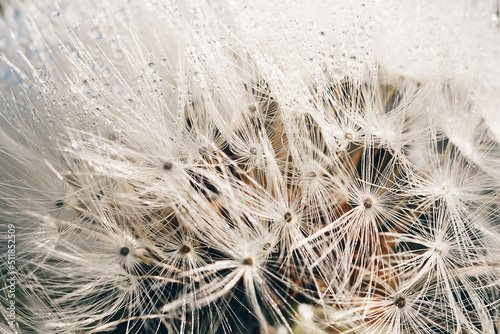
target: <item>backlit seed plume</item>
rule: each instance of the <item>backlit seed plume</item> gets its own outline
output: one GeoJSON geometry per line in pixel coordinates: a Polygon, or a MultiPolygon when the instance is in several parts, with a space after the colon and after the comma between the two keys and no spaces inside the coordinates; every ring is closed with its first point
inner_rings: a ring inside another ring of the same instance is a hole
{"type": "Polygon", "coordinates": [[[499,5],[497,1],[336,1],[68,0],[0,1],[0,333],[146,333],[213,333],[500,334],[500,126],[499,5]]]}

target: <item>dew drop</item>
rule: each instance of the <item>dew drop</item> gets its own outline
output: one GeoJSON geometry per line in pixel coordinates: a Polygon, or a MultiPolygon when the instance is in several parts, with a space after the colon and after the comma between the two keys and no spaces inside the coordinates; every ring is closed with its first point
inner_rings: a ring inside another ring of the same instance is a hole
{"type": "Polygon", "coordinates": [[[319,39],[321,42],[326,40],[326,35],[324,31],[321,31],[319,34],[319,39]]]}
{"type": "Polygon", "coordinates": [[[124,57],[124,53],[122,49],[116,49],[114,52],[116,58],[119,59],[123,59],[124,57]]]}
{"type": "Polygon", "coordinates": [[[148,64],[149,72],[151,73],[155,73],[157,71],[157,67],[155,63],[153,62],[152,62],[148,64]]]}
{"type": "Polygon", "coordinates": [[[83,89],[86,94],[90,93],[90,89],[91,90],[89,82],[86,80],[85,79],[82,83],[83,89]]]}
{"type": "Polygon", "coordinates": [[[200,76],[201,75],[197,72],[194,72],[192,77],[194,82],[199,82],[201,81],[200,76]]]}
{"type": "Polygon", "coordinates": [[[102,38],[102,34],[100,30],[99,31],[99,27],[95,26],[92,29],[91,27],[90,33],[92,37],[96,39],[100,39],[102,38]]]}
{"type": "Polygon", "coordinates": [[[105,78],[109,78],[110,77],[112,73],[110,69],[109,68],[105,68],[102,73],[103,73],[103,75],[105,78]]]}
{"type": "Polygon", "coordinates": [[[128,99],[127,101],[129,105],[132,109],[135,109],[136,107],[136,101],[135,103],[134,99],[128,99]]]}

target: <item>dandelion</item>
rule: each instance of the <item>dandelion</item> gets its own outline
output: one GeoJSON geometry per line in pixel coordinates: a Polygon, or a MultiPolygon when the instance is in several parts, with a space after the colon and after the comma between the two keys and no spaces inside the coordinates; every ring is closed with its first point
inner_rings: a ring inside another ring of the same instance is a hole
{"type": "Polygon", "coordinates": [[[0,227],[1,231],[0,332],[22,333],[500,333],[500,311],[499,136],[497,47],[498,3],[449,1],[421,3],[398,1],[309,2],[159,1],[43,1],[0,2],[0,227]]]}

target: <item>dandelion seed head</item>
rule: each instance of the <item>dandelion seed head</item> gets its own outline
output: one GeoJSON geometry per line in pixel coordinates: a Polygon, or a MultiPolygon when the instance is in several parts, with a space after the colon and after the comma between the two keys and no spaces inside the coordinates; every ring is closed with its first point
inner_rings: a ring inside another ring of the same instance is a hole
{"type": "MultiPolygon", "coordinates": [[[[32,333],[254,333],[346,332],[367,333],[495,333],[499,310],[499,174],[498,49],[496,45],[498,4],[445,1],[438,3],[381,3],[361,1],[327,4],[314,0],[307,4],[281,1],[241,3],[229,1],[80,2],[43,0],[36,2],[3,2],[0,9],[0,229],[5,237],[15,225],[16,251],[16,323],[9,327],[32,333]]],[[[9,252],[1,253],[0,263],[9,264],[9,252]]],[[[9,302],[8,294],[1,293],[0,305],[9,302]]],[[[8,274],[2,273],[0,280],[8,286],[8,274]]]]}

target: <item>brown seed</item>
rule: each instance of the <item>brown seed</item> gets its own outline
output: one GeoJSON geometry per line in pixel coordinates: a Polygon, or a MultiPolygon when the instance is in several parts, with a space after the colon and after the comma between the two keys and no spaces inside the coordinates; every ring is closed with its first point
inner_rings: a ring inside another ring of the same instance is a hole
{"type": "Polygon", "coordinates": [[[163,167],[165,170],[169,170],[172,169],[173,165],[172,162],[168,161],[164,163],[163,167]]]}
{"type": "Polygon", "coordinates": [[[250,152],[252,155],[256,155],[257,153],[257,149],[255,147],[251,147],[253,148],[250,148],[250,152]]]}
{"type": "Polygon", "coordinates": [[[289,223],[290,222],[291,222],[293,218],[291,213],[290,212],[286,212],[284,215],[284,220],[289,223]]]}
{"type": "Polygon", "coordinates": [[[406,304],[406,299],[404,297],[400,296],[396,298],[394,302],[394,305],[399,308],[403,308],[406,304]]]}
{"type": "Polygon", "coordinates": [[[364,207],[368,209],[372,207],[373,205],[373,200],[369,198],[366,198],[363,202],[364,207]]]}
{"type": "Polygon", "coordinates": [[[125,256],[127,256],[129,254],[130,250],[128,247],[122,247],[120,250],[120,255],[125,256]]]}
{"type": "Polygon", "coordinates": [[[180,249],[179,248],[179,253],[183,254],[187,254],[191,252],[191,247],[187,245],[182,245],[180,249]]]}
{"type": "Polygon", "coordinates": [[[352,140],[353,138],[353,134],[348,132],[344,134],[344,137],[348,140],[352,140]]]}
{"type": "Polygon", "coordinates": [[[251,258],[246,258],[243,260],[243,264],[245,265],[252,266],[253,264],[253,259],[251,258]]]}
{"type": "Polygon", "coordinates": [[[210,152],[208,148],[204,146],[205,147],[200,148],[198,151],[202,158],[205,158],[209,156],[210,154],[210,152]]]}

